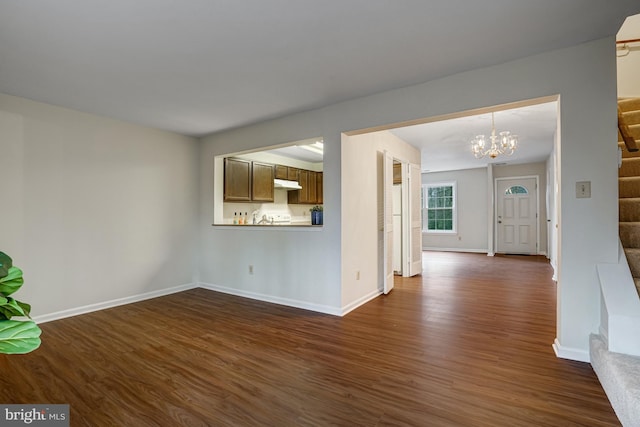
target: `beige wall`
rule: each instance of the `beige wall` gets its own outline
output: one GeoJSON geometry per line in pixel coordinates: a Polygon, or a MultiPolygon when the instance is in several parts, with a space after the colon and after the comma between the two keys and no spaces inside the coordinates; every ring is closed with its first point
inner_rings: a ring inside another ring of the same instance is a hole
{"type": "Polygon", "coordinates": [[[342,307],[352,307],[373,296],[378,295],[381,290],[381,273],[379,261],[381,257],[379,244],[380,234],[380,210],[382,206],[382,174],[379,153],[386,151],[397,160],[420,165],[420,154],[419,150],[386,131],[342,137],[342,214],[343,232],[341,241],[342,261],[342,307]]]}
{"type": "Polygon", "coordinates": [[[25,283],[18,297],[32,304],[32,315],[39,317],[67,310],[75,311],[89,305],[192,284],[196,261],[194,225],[196,220],[198,188],[197,140],[80,112],[0,94],[0,180],[3,184],[3,206],[0,224],[0,249],[13,256],[15,264],[24,270],[25,283]]]}

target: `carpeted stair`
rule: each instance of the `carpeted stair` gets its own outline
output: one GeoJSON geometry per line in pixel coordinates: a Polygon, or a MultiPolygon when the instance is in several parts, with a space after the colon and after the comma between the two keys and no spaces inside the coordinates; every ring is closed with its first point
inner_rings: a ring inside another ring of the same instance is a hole
{"type": "Polygon", "coordinates": [[[607,344],[600,335],[590,335],[590,354],[591,364],[599,379],[617,416],[624,427],[640,427],[640,422],[640,369],[640,357],[616,353],[608,351],[607,344]]]}
{"type": "MultiPolygon", "coordinates": [[[[620,237],[635,284],[640,295],[640,151],[630,152],[623,141],[622,136],[619,131],[619,145],[622,150],[622,165],[619,170],[619,229],[620,237]]],[[[619,99],[618,105],[621,116],[621,122],[627,127],[627,131],[640,147],[640,98],[619,99]]]]}

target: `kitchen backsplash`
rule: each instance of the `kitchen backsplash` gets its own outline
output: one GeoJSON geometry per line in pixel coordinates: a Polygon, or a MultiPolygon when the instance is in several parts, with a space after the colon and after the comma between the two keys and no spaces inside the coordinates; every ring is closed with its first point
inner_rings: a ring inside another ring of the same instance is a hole
{"type": "Polygon", "coordinates": [[[234,213],[242,214],[242,216],[247,215],[248,224],[252,223],[252,215],[255,211],[257,222],[261,219],[263,215],[282,214],[287,214],[291,215],[291,223],[295,225],[298,224],[311,224],[311,214],[309,210],[313,205],[300,204],[302,205],[288,204],[287,199],[287,191],[284,189],[275,189],[274,194],[274,203],[237,203],[225,202],[223,209],[224,224],[233,224],[234,218],[234,213]]]}

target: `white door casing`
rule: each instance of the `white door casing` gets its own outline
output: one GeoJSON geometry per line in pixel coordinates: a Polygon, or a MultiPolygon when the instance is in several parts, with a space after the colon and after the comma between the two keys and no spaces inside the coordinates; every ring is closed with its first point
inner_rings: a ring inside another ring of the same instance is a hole
{"type": "Polygon", "coordinates": [[[511,254],[537,254],[538,238],[538,214],[537,177],[519,177],[521,178],[496,179],[496,214],[497,252],[511,254]]]}
{"type": "Polygon", "coordinates": [[[394,283],[393,258],[393,166],[393,159],[385,150],[383,162],[383,199],[384,201],[383,214],[383,290],[384,294],[388,294],[392,290],[394,283]]]}
{"type": "Polygon", "coordinates": [[[411,228],[409,232],[409,256],[407,257],[409,261],[409,276],[414,276],[422,273],[422,234],[421,203],[421,190],[422,186],[421,177],[421,166],[418,164],[409,164],[409,195],[408,199],[409,203],[409,223],[411,228]]]}
{"type": "Polygon", "coordinates": [[[402,256],[403,252],[403,245],[404,243],[402,238],[404,234],[402,216],[403,200],[402,193],[403,191],[402,184],[398,184],[394,183],[393,188],[393,214],[394,232],[393,266],[394,274],[403,274],[403,260],[402,256]]]}

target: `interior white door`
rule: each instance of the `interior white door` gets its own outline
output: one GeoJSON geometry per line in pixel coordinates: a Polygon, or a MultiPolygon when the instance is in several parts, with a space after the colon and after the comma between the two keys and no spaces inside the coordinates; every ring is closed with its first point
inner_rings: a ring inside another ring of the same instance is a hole
{"type": "Polygon", "coordinates": [[[393,194],[393,159],[385,150],[384,154],[383,177],[383,198],[384,202],[383,235],[383,267],[383,290],[385,294],[389,293],[392,289],[394,284],[393,257],[393,194]]]}
{"type": "Polygon", "coordinates": [[[402,254],[403,250],[402,245],[403,228],[402,219],[402,184],[393,184],[393,228],[394,232],[393,236],[394,240],[393,249],[393,266],[394,274],[402,274],[403,270],[403,265],[402,254]]]}
{"type": "Polygon", "coordinates": [[[511,254],[537,254],[537,191],[535,178],[497,179],[496,191],[497,241],[497,252],[511,254]]]}
{"type": "Polygon", "coordinates": [[[409,211],[410,219],[409,246],[410,252],[409,257],[409,276],[414,276],[422,273],[422,231],[421,208],[421,169],[419,164],[409,164],[409,211]]]}

